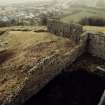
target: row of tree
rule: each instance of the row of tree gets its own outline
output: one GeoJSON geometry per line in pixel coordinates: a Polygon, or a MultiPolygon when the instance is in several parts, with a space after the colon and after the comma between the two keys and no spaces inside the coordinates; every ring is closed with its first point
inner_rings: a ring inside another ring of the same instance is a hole
{"type": "Polygon", "coordinates": [[[85,25],[96,26],[105,26],[105,18],[99,17],[86,17],[82,18],[79,22],[81,25],[85,25]]]}
{"type": "Polygon", "coordinates": [[[9,21],[4,21],[0,20],[0,27],[4,27],[15,26],[20,26],[31,25],[35,25],[37,21],[38,20],[32,19],[26,20],[22,19],[20,20],[16,19],[18,20],[14,19],[10,19],[9,21]]]}

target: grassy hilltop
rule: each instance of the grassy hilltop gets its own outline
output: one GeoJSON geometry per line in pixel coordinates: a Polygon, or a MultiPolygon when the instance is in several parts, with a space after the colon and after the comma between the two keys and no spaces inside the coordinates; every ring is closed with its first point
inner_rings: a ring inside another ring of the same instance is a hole
{"type": "Polygon", "coordinates": [[[65,15],[63,17],[62,16],[60,20],[67,23],[74,22],[78,23],[82,18],[87,17],[94,17],[92,16],[97,17],[105,18],[105,10],[103,9],[93,7],[79,6],[74,6],[70,7],[68,11],[71,11],[69,12],[65,15]]]}
{"type": "MultiPolygon", "coordinates": [[[[38,32],[26,31],[28,32],[22,31],[8,31],[1,35],[0,36],[0,102],[2,102],[4,98],[5,100],[6,95],[11,94],[17,92],[19,88],[21,88],[20,84],[21,85],[24,82],[27,77],[29,70],[34,67],[32,66],[37,66],[44,58],[52,56],[56,54],[57,54],[61,57],[63,57],[63,55],[71,50],[75,45],[75,43],[71,40],[66,38],[60,37],[57,36],[48,32],[38,32]]],[[[36,71],[37,73],[39,72],[40,74],[40,71],[36,71]]]]}

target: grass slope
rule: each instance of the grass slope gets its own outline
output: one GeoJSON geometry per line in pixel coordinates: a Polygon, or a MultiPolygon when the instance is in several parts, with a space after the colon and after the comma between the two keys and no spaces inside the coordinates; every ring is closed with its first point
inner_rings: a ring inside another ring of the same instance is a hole
{"type": "Polygon", "coordinates": [[[105,27],[101,27],[91,26],[85,26],[82,28],[86,31],[87,31],[100,32],[105,33],[105,27]]]}
{"type": "Polygon", "coordinates": [[[1,103],[6,96],[7,95],[14,92],[17,89],[19,89],[20,85],[25,79],[27,77],[27,73],[31,68],[39,63],[42,59],[53,55],[54,54],[60,54],[58,55],[62,57],[63,55],[64,54],[72,49],[75,45],[75,43],[70,40],[66,38],[56,36],[53,34],[46,32],[38,32],[38,33],[30,31],[31,32],[13,31],[9,31],[9,32],[4,34],[0,36],[0,101],[1,103]]]}
{"type": "Polygon", "coordinates": [[[71,7],[69,11],[70,11],[70,15],[69,13],[66,15],[62,17],[61,16],[61,21],[68,23],[73,22],[79,23],[77,22],[81,21],[79,20],[85,17],[91,17],[92,16],[101,17],[105,18],[105,10],[96,8],[86,7],[74,7],[76,8],[72,7],[71,7]],[[76,11],[77,11],[77,12],[76,13],[76,11]]]}

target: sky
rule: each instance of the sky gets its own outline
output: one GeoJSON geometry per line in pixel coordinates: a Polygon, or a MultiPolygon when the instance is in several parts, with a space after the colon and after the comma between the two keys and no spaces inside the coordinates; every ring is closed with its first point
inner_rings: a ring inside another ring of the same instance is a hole
{"type": "MultiPolygon", "coordinates": [[[[0,4],[5,3],[16,3],[23,2],[36,1],[40,1],[38,0],[0,0],[0,4]]],[[[46,1],[44,0],[39,0],[42,1],[46,1]]]]}
{"type": "MultiPolygon", "coordinates": [[[[51,0],[0,0],[0,4],[3,4],[3,3],[21,3],[21,2],[32,2],[32,1],[51,1],[51,0]]],[[[88,0],[78,0],[84,2],[84,1],[88,1],[88,0]]],[[[68,0],[68,1],[77,1],[77,0],[68,0]]],[[[63,1],[63,0],[59,0],[59,1],[63,1]]],[[[96,1],[96,0],[93,0],[93,1],[96,1]]],[[[65,2],[66,0],[64,0],[65,2]]],[[[53,0],[52,0],[53,1],[53,0]]],[[[92,1],[92,0],[91,0],[92,1]]]]}
{"type": "MultiPolygon", "coordinates": [[[[21,3],[26,2],[39,1],[54,1],[52,0],[0,0],[0,4],[6,4],[10,3],[8,4],[15,3],[21,3]]],[[[75,1],[79,1],[79,3],[83,3],[91,5],[95,3],[97,0],[58,0],[61,1],[66,1],[64,2],[69,1],[73,1],[75,4],[75,1]]],[[[101,1],[102,0],[100,0],[100,1],[101,1]]]]}

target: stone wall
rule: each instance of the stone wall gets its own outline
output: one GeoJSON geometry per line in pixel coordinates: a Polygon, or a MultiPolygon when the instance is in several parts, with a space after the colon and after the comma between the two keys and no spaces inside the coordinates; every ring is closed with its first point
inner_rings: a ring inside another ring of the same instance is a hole
{"type": "Polygon", "coordinates": [[[63,23],[59,21],[51,19],[47,21],[49,22],[48,23],[47,25],[48,31],[57,35],[73,39],[76,43],[80,43],[80,42],[82,38],[82,34],[85,34],[83,35],[88,37],[87,38],[88,44],[86,41],[88,52],[94,56],[101,57],[99,58],[105,59],[105,33],[88,32],[83,32],[83,29],[81,25],[75,24],[71,24],[63,23]]]}
{"type": "Polygon", "coordinates": [[[89,53],[90,53],[94,56],[101,57],[99,58],[105,59],[105,34],[103,33],[102,33],[88,32],[88,37],[89,35],[88,41],[89,41],[88,45],[88,49],[89,53]]]}
{"type": "Polygon", "coordinates": [[[59,21],[55,20],[51,19],[53,20],[49,19],[51,20],[48,20],[48,24],[47,25],[48,31],[57,35],[69,38],[72,38],[75,42],[79,42],[80,40],[80,36],[83,31],[83,27],[81,25],[75,24],[71,24],[63,23],[59,21]]]}

